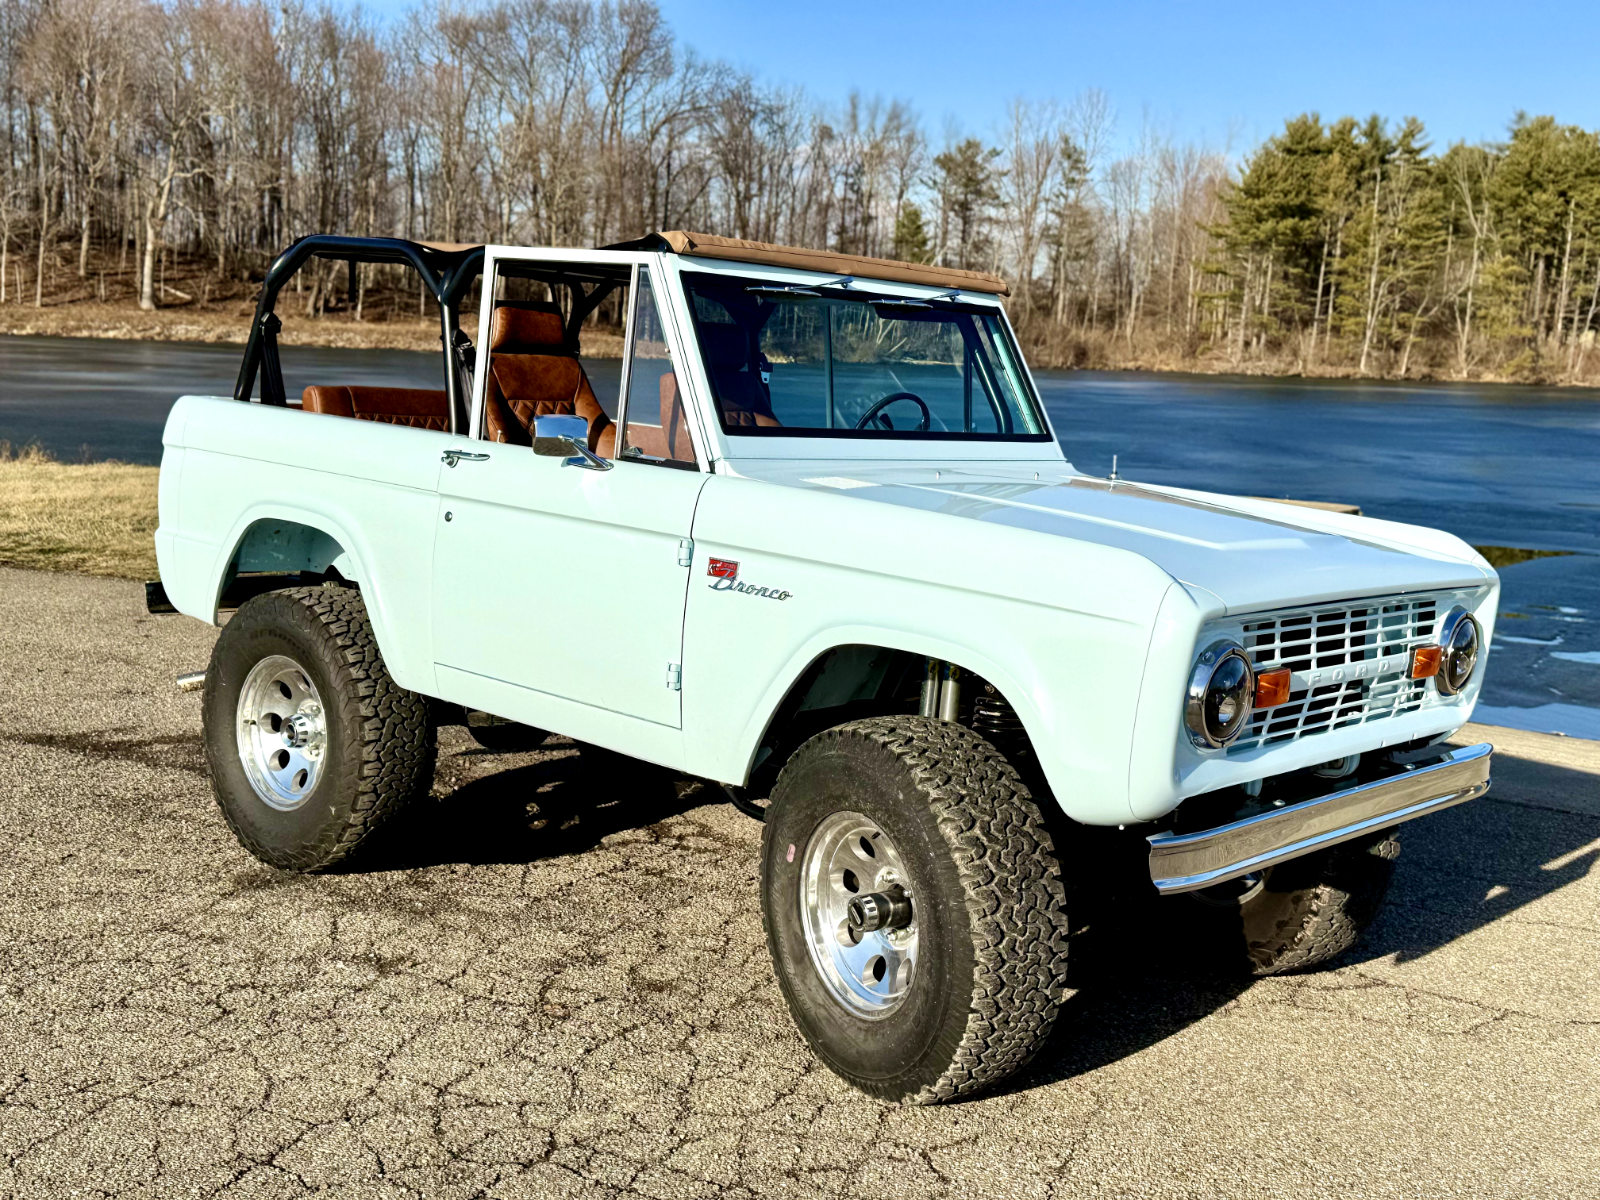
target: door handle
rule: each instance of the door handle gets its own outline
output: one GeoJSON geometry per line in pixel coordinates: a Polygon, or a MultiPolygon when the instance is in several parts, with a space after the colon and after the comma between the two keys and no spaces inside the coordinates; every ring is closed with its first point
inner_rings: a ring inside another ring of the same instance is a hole
{"type": "Polygon", "coordinates": [[[443,452],[441,461],[448,467],[455,467],[459,461],[465,460],[470,461],[484,461],[490,458],[489,454],[455,449],[448,449],[443,452]]]}

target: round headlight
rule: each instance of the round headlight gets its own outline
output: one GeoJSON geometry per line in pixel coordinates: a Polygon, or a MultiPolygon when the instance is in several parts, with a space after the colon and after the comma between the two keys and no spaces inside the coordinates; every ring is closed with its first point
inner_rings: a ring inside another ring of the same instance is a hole
{"type": "Polygon", "coordinates": [[[1442,650],[1441,661],[1435,684],[1442,695],[1453,695],[1461,691],[1469,682],[1480,658],[1481,644],[1481,630],[1475,618],[1463,608],[1457,607],[1449,612],[1440,627],[1439,644],[1442,650]]]}
{"type": "Polygon", "coordinates": [[[1239,736],[1248,721],[1253,705],[1255,679],[1253,668],[1243,648],[1232,641],[1221,641],[1207,648],[1200,656],[1192,673],[1186,701],[1185,722],[1194,745],[1203,749],[1220,749],[1239,736]]]}

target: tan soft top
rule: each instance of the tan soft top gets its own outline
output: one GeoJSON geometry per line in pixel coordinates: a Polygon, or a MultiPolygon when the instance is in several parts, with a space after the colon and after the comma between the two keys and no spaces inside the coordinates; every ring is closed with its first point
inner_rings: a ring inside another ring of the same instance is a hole
{"type": "Polygon", "coordinates": [[[988,273],[843,254],[684,231],[667,231],[656,235],[675,253],[689,255],[928,286],[1009,295],[1009,287],[1003,279],[988,273]]]}

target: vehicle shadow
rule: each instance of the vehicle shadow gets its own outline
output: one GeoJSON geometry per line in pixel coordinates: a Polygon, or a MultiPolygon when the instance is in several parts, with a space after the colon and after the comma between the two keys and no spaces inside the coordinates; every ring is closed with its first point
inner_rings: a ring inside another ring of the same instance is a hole
{"type": "MultiPolygon", "coordinates": [[[[1387,902],[1359,944],[1314,972],[1392,957],[1399,963],[1412,962],[1585,878],[1600,862],[1600,775],[1506,755],[1496,755],[1494,786],[1487,797],[1407,825],[1399,833],[1402,851],[1387,902]]],[[[1048,1041],[1030,1066],[989,1095],[1005,1094],[1067,1080],[1121,1060],[1178,1033],[1227,1006],[1256,982],[1244,970],[1229,971],[1218,926],[1197,938],[1181,907],[1194,901],[1116,888],[1108,882],[1144,868],[1136,847],[1092,836],[1063,868],[1081,880],[1070,895],[1074,931],[1069,950],[1069,995],[1048,1041]]]]}
{"type": "Polygon", "coordinates": [[[1406,826],[1400,833],[1402,852],[1390,898],[1364,940],[1345,960],[1363,961],[1389,956],[1402,963],[1417,960],[1586,878],[1600,862],[1600,775],[1497,752],[1493,769],[1494,781],[1488,796],[1406,826]]]}
{"type": "Polygon", "coordinates": [[[1063,847],[1063,877],[1069,880],[1068,907],[1072,928],[1068,951],[1068,995],[1049,1038],[1028,1067],[984,1095],[1004,1095],[1068,1080],[1121,1060],[1177,1034],[1232,1002],[1254,982],[1247,974],[1222,968],[1214,943],[1204,947],[1193,938],[1185,898],[1162,898],[1138,881],[1149,878],[1143,841],[1116,835],[1115,831],[1078,828],[1056,831],[1057,846],[1063,847]]]}
{"type": "MultiPolygon", "coordinates": [[[[1030,1066],[989,1094],[1002,1095],[1075,1078],[1154,1046],[1228,1006],[1256,982],[1245,970],[1232,968],[1214,922],[1202,938],[1185,916],[1190,898],[1158,896],[1136,882],[1147,877],[1143,842],[1108,830],[1058,829],[1072,921],[1067,999],[1050,1037],[1030,1066]]],[[[1319,971],[1392,956],[1402,964],[1431,953],[1583,878],[1600,862],[1600,775],[1500,754],[1490,796],[1408,825],[1400,834],[1402,853],[1388,902],[1361,943],[1319,971]]],[[[515,864],[586,852],[617,831],[648,828],[708,802],[705,785],[685,781],[671,772],[592,747],[554,741],[537,755],[496,755],[470,748],[442,756],[441,780],[454,768],[472,776],[450,791],[399,814],[361,860],[361,871],[384,871],[446,864],[515,864]]]]}
{"type": "Polygon", "coordinates": [[[473,775],[443,796],[438,794],[401,812],[377,836],[358,864],[362,872],[408,869],[451,863],[472,865],[515,864],[584,852],[599,845],[603,838],[624,830],[646,828],[708,802],[704,784],[685,782],[674,773],[594,747],[555,742],[535,754],[498,755],[475,748],[441,756],[441,780],[450,770],[464,768],[473,775]]]}

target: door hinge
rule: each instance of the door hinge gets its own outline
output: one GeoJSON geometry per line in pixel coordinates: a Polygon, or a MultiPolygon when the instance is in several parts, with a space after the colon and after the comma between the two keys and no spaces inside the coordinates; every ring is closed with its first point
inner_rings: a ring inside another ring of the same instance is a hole
{"type": "Polygon", "coordinates": [[[693,557],[694,543],[691,538],[680,538],[678,545],[678,553],[677,562],[679,566],[686,567],[691,565],[693,557]]]}
{"type": "Polygon", "coordinates": [[[682,672],[680,663],[668,663],[666,670],[666,685],[669,690],[677,691],[681,690],[682,672]]]}

